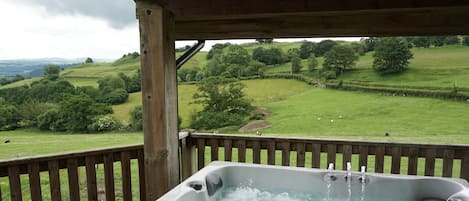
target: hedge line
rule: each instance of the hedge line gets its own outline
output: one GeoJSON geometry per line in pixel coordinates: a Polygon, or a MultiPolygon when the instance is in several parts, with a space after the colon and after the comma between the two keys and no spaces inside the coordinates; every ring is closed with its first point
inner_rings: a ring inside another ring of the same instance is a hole
{"type": "MultiPolygon", "coordinates": [[[[356,85],[364,87],[377,87],[382,88],[382,87],[386,88],[413,89],[436,90],[445,91],[452,91],[454,87],[448,87],[428,86],[423,86],[403,85],[395,85],[385,84],[371,83],[360,81],[342,81],[342,82],[343,84],[352,85],[356,85]]],[[[456,87],[457,91],[460,92],[469,92],[469,88],[461,87],[456,87]]],[[[327,81],[331,84],[337,84],[341,81],[337,80],[330,80],[332,81],[327,81]]]]}
{"type": "MultiPolygon", "coordinates": [[[[307,76],[299,74],[267,74],[269,75],[255,76],[250,76],[237,78],[240,80],[244,80],[263,79],[291,79],[301,81],[307,84],[312,85],[316,85],[320,83],[316,80],[307,76]]],[[[187,82],[180,82],[179,84],[193,85],[198,83],[198,81],[191,81],[187,82]]],[[[231,79],[235,79],[233,78],[228,78],[231,79]]]]}
{"type": "Polygon", "coordinates": [[[464,101],[469,99],[469,93],[459,92],[455,93],[450,90],[436,90],[414,89],[397,88],[387,87],[381,87],[365,86],[349,84],[340,83],[336,84],[331,84],[333,83],[329,82],[325,84],[327,88],[353,91],[357,91],[374,92],[383,93],[395,95],[406,96],[428,97],[445,99],[458,100],[462,100],[464,101]]]}

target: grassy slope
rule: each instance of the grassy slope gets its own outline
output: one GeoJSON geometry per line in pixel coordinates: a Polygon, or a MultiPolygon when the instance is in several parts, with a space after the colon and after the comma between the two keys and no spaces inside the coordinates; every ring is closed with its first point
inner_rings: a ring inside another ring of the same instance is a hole
{"type": "Polygon", "coordinates": [[[397,97],[357,92],[348,92],[323,89],[313,89],[292,97],[287,100],[271,103],[266,105],[269,110],[273,111],[273,116],[267,119],[274,124],[271,128],[266,129],[264,133],[272,133],[276,135],[322,137],[345,138],[402,141],[451,143],[469,143],[469,139],[466,135],[469,128],[467,121],[469,115],[466,111],[469,107],[467,103],[456,102],[427,98],[405,97],[397,97]],[[391,137],[384,137],[385,132],[391,133],[391,137]]]}
{"type": "MultiPolygon", "coordinates": [[[[296,80],[288,80],[277,79],[273,80],[252,80],[242,81],[246,86],[245,92],[248,98],[252,100],[253,104],[257,106],[262,106],[268,103],[285,99],[291,96],[305,91],[311,88],[309,86],[296,80]]],[[[179,85],[178,90],[179,98],[178,102],[179,106],[179,113],[183,120],[182,127],[186,127],[189,126],[189,122],[190,114],[201,109],[201,107],[194,104],[189,104],[193,101],[192,97],[197,89],[196,85],[179,85]]],[[[141,105],[141,93],[134,93],[129,96],[129,101],[121,105],[113,106],[113,109],[116,117],[123,121],[128,121],[129,117],[128,115],[130,110],[137,105],[141,105]]]]}

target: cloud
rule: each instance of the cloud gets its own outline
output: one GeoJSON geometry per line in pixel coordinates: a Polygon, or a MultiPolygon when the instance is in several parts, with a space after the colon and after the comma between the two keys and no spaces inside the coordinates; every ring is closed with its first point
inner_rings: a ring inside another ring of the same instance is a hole
{"type": "Polygon", "coordinates": [[[115,28],[120,29],[132,24],[136,22],[135,11],[135,2],[132,0],[22,0],[14,2],[16,3],[31,4],[44,7],[49,14],[56,15],[81,15],[93,17],[103,19],[108,22],[111,27],[115,28]]]}

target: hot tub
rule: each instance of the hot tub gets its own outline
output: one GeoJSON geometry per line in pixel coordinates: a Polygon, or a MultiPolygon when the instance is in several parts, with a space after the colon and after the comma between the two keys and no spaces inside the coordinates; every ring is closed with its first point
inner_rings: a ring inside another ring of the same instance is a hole
{"type": "Polygon", "coordinates": [[[283,167],[229,162],[213,162],[195,174],[163,196],[158,201],[263,201],[356,201],[469,201],[469,185],[467,181],[460,179],[453,179],[417,176],[389,175],[385,174],[367,173],[364,178],[360,172],[351,172],[348,178],[345,171],[332,171],[308,168],[283,167]]]}

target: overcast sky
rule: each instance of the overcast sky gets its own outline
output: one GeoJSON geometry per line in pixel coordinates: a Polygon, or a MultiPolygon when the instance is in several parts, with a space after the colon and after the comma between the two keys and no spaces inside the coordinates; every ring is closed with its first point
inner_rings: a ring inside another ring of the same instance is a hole
{"type": "MultiPolygon", "coordinates": [[[[139,42],[138,23],[135,16],[135,4],[133,0],[0,0],[0,59],[45,58],[75,58],[86,57],[110,59],[120,58],[124,53],[139,51],[139,42]]],[[[227,41],[207,41],[204,50],[208,50],[214,43],[227,41]]],[[[177,42],[176,47],[194,43],[194,41],[177,42]]],[[[231,43],[253,42],[255,40],[235,40],[231,43]]],[[[303,39],[277,39],[275,41],[290,41],[303,39]]],[[[357,38],[342,38],[342,40],[357,40],[357,38]]],[[[307,39],[317,41],[322,39],[307,39]]]]}

